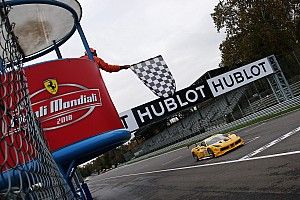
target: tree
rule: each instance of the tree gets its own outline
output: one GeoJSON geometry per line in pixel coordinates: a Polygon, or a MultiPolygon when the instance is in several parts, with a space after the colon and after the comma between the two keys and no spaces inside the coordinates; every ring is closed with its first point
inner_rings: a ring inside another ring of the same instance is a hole
{"type": "Polygon", "coordinates": [[[300,40],[300,4],[299,0],[220,0],[218,4],[215,6],[214,11],[211,15],[218,32],[224,30],[226,34],[225,40],[220,44],[220,48],[222,55],[221,65],[228,67],[232,67],[251,62],[258,59],[274,54],[283,54],[299,48],[300,40]]]}

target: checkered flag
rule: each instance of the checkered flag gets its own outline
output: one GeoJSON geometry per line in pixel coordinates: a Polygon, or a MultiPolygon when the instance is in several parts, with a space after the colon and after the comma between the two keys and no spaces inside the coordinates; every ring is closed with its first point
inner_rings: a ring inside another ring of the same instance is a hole
{"type": "Polygon", "coordinates": [[[158,56],[136,64],[131,65],[131,69],[144,83],[154,94],[160,97],[167,97],[174,94],[176,89],[175,81],[173,77],[161,55],[158,56]]]}

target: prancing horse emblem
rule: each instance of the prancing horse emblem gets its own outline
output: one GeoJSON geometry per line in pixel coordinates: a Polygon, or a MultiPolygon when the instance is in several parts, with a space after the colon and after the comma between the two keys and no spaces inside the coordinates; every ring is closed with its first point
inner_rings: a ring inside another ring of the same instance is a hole
{"type": "Polygon", "coordinates": [[[54,79],[48,79],[44,81],[44,85],[48,92],[54,95],[57,93],[58,89],[58,85],[56,80],[54,79]]]}

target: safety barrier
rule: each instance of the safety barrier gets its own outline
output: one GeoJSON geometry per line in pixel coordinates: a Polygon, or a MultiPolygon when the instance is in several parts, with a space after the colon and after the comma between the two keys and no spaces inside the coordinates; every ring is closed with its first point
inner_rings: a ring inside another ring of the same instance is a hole
{"type": "Polygon", "coordinates": [[[293,92],[294,96],[296,96],[300,95],[300,81],[296,82],[292,84],[290,84],[291,89],[293,92]]]}

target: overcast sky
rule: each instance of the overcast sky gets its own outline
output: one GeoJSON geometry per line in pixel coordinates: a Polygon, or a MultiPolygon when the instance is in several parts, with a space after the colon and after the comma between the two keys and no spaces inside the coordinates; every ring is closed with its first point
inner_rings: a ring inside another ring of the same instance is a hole
{"type": "MultiPolygon", "coordinates": [[[[97,49],[98,56],[103,58],[107,63],[123,65],[136,63],[158,55],[162,55],[175,79],[177,88],[179,90],[189,86],[208,70],[216,68],[220,61],[220,52],[218,48],[220,43],[224,39],[224,35],[217,33],[210,15],[219,0],[110,0],[78,0],[81,4],[83,12],[81,24],[90,46],[97,49]]],[[[157,98],[136,76],[131,70],[124,70],[117,73],[108,73],[102,70],[102,75],[112,99],[118,111],[122,112],[155,99],[157,98]]],[[[82,55],[84,50],[77,32],[68,42],[61,47],[63,57],[78,57],[82,55]]],[[[46,56],[49,58],[54,55],[46,56]]]]}

